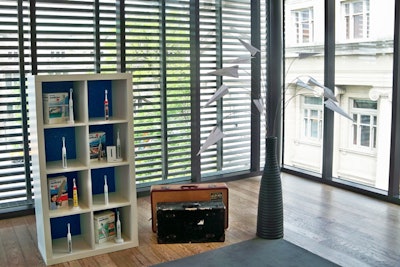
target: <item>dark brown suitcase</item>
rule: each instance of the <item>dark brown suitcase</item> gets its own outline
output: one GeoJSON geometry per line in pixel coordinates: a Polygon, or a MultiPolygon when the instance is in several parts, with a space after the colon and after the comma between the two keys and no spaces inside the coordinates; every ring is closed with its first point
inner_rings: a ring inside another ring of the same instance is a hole
{"type": "Polygon", "coordinates": [[[152,228],[153,232],[157,232],[157,203],[164,202],[186,202],[209,201],[222,201],[225,206],[225,224],[224,222],[225,229],[228,228],[228,186],[224,183],[193,183],[189,184],[181,184],[159,185],[155,185],[151,186],[151,190],[152,220],[152,228]]]}
{"type": "Polygon", "coordinates": [[[224,227],[225,215],[225,207],[222,201],[209,201],[203,202],[181,202],[177,203],[171,202],[162,202],[157,204],[157,239],[159,244],[170,243],[188,243],[211,242],[225,242],[225,231],[224,227]]]}

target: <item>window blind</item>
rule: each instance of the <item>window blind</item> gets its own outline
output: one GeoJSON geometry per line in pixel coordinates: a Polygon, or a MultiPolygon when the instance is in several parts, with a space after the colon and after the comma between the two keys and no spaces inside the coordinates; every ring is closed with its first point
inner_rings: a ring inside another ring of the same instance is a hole
{"type": "Polygon", "coordinates": [[[251,30],[250,17],[250,0],[237,0],[235,1],[208,1],[200,5],[200,41],[201,93],[202,107],[207,102],[218,88],[223,84],[229,87],[229,93],[206,108],[201,108],[201,138],[203,144],[214,127],[218,127],[226,135],[223,139],[202,153],[201,165],[202,175],[208,176],[233,171],[250,170],[250,123],[251,113],[250,62],[239,63],[239,78],[224,77],[209,75],[209,72],[225,67],[237,65],[229,62],[240,56],[250,55],[239,41],[240,38],[250,43],[251,30]]]}
{"type": "Polygon", "coordinates": [[[30,189],[30,176],[25,174],[25,159],[24,148],[27,149],[24,145],[24,134],[27,130],[24,127],[22,109],[22,101],[23,97],[21,89],[20,76],[20,62],[24,63],[24,58],[19,58],[21,50],[24,44],[19,35],[23,36],[24,26],[20,25],[24,22],[24,15],[27,11],[26,6],[23,6],[21,1],[19,6],[17,1],[1,1],[0,4],[0,208],[7,208],[21,204],[25,205],[31,203],[30,189]]]}
{"type": "Polygon", "coordinates": [[[190,180],[191,171],[190,128],[191,117],[190,104],[190,0],[172,1],[126,1],[126,61],[127,71],[133,72],[134,116],[135,141],[136,155],[136,179],[143,186],[152,183],[162,182],[167,179],[190,180]]]}

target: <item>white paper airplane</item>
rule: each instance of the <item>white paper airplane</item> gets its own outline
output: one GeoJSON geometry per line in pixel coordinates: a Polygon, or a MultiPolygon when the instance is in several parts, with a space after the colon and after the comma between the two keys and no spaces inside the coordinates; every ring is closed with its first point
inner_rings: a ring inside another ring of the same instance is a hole
{"type": "Polygon", "coordinates": [[[206,150],[212,145],[213,145],[223,138],[225,135],[216,125],[210,133],[207,139],[197,154],[197,156],[199,155],[206,150]]]}
{"type": "Polygon", "coordinates": [[[338,113],[343,116],[353,121],[353,118],[348,115],[338,104],[331,99],[328,99],[324,102],[326,107],[331,110],[338,113]]]}
{"type": "Polygon", "coordinates": [[[314,91],[314,89],[310,86],[302,81],[303,80],[297,79],[296,84],[296,86],[298,86],[308,90],[314,91]]]}
{"type": "Polygon", "coordinates": [[[258,99],[254,99],[253,102],[259,111],[260,114],[263,114],[264,106],[262,98],[258,99]]]}
{"type": "Polygon", "coordinates": [[[240,39],[239,40],[245,48],[249,51],[252,56],[254,56],[257,52],[261,52],[260,51],[259,49],[244,41],[240,39]]]}
{"type": "Polygon", "coordinates": [[[238,78],[239,76],[238,71],[239,67],[238,65],[234,65],[236,66],[227,67],[216,70],[208,73],[208,74],[212,74],[218,76],[228,76],[238,78]]]}
{"type": "Polygon", "coordinates": [[[333,93],[333,91],[327,87],[324,86],[318,82],[313,78],[311,77],[308,82],[308,84],[310,84],[314,86],[317,86],[323,89],[324,91],[324,97],[333,100],[334,102],[338,102],[338,101],[333,93]]]}
{"type": "Polygon", "coordinates": [[[225,63],[237,64],[244,63],[250,63],[252,58],[253,58],[253,57],[249,55],[244,55],[246,56],[240,56],[234,59],[225,61],[225,63]]]}
{"type": "Polygon", "coordinates": [[[213,102],[219,99],[228,93],[229,93],[229,89],[226,85],[222,84],[219,88],[214,94],[203,107],[203,108],[208,106],[213,102]]]}

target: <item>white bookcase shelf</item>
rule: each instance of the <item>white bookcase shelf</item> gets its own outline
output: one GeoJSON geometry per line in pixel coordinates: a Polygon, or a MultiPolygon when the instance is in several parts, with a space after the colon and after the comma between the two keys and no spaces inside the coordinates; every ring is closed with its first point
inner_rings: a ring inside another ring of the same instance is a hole
{"type": "Polygon", "coordinates": [[[59,75],[41,75],[31,76],[28,81],[29,120],[32,145],[31,154],[32,158],[36,217],[38,244],[39,249],[45,261],[49,265],[138,246],[137,206],[134,161],[133,119],[132,75],[125,73],[117,74],[59,75]],[[44,123],[43,94],[69,92],[73,88],[74,118],[74,123],[64,122],[53,124],[44,123]],[[95,242],[95,236],[94,215],[98,212],[108,210],[119,211],[122,231],[123,243],[117,243],[112,240],[99,244],[95,242]],[[90,159],[89,138],[89,132],[105,131],[106,135],[106,146],[116,146],[117,131],[120,135],[122,160],[109,163],[105,157],[98,159],[90,159]],[[49,177],[62,176],[67,177],[69,208],[50,210],[50,205],[48,182],[49,177]],[[79,207],[73,207],[72,198],[73,179],[77,180],[79,207]],[[67,168],[63,168],[61,158],[62,138],[65,137],[67,156],[67,168]],[[110,117],[106,120],[104,116],[104,100],[105,90],[108,90],[109,110],[110,117]],[[72,236],[72,253],[68,253],[67,238],[67,226],[69,222],[72,236]],[[109,202],[105,205],[104,186],[104,175],[107,175],[109,191],[109,202]]]}

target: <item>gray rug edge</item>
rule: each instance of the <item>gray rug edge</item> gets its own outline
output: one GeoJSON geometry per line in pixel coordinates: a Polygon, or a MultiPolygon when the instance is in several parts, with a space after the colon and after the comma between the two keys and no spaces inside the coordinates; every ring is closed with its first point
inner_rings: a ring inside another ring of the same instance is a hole
{"type": "Polygon", "coordinates": [[[154,265],[152,267],[182,267],[186,266],[195,267],[214,267],[227,266],[232,267],[239,266],[256,267],[261,266],[265,267],[270,266],[283,266],[287,267],[308,266],[333,266],[340,266],[307,250],[292,243],[284,239],[267,240],[256,237],[252,239],[244,241],[213,250],[208,251],[179,259],[154,265]]]}

